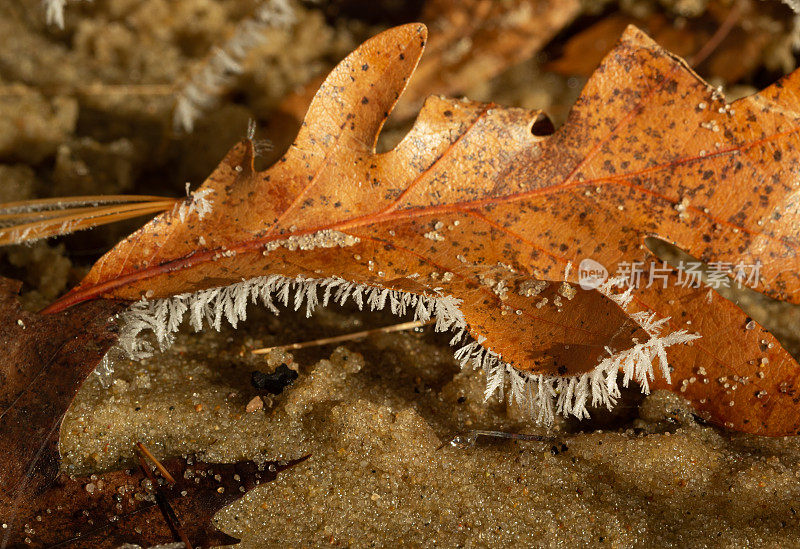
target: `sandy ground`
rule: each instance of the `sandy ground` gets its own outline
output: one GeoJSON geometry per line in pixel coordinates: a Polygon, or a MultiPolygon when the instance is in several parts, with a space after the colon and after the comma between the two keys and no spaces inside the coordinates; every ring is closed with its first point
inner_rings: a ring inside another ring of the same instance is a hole
{"type": "Polygon", "coordinates": [[[356,547],[440,546],[447,547],[515,546],[706,547],[791,547],[800,541],[800,438],[770,439],[729,433],[698,423],[679,399],[668,393],[657,393],[640,402],[632,392],[613,416],[598,413],[592,423],[562,423],[549,433],[524,420],[520,412],[495,402],[483,404],[484,381],[480,372],[459,372],[443,337],[427,332],[376,336],[364,342],[299,352],[289,364],[301,374],[295,383],[261,409],[247,414],[245,406],[257,393],[249,384],[251,370],[268,371],[290,358],[280,353],[254,359],[249,348],[360,329],[392,318],[325,310],[311,321],[291,312],[277,317],[256,310],[243,329],[182,335],[171,351],[142,363],[118,363],[109,389],[97,375],[82,390],[62,429],[62,450],[69,470],[84,471],[112,468],[130,460],[134,443],[140,440],[163,456],[199,452],[209,461],[294,458],[310,453],[310,459],[218,514],[217,522],[226,532],[242,537],[245,547],[351,546],[356,547]],[[476,428],[550,436],[542,443],[479,438],[475,445],[452,446],[451,440],[476,428]]]}
{"type": "MultiPolygon", "coordinates": [[[[445,335],[424,331],[381,335],[357,343],[258,357],[250,349],[355,331],[398,321],[387,315],[326,308],[310,320],[288,310],[278,318],[254,307],[247,323],[238,330],[181,334],[174,348],[141,363],[118,361],[113,374],[91,376],[64,421],[61,444],[65,469],[76,472],[104,471],[131,463],[135,442],[142,441],[160,457],[198,452],[211,461],[291,458],[312,454],[307,461],[222,511],[215,519],[222,529],[243,539],[242,547],[395,546],[494,547],[800,547],[800,439],[768,439],[727,432],[700,422],[678,397],[661,392],[645,398],[630,390],[614,413],[597,410],[589,422],[560,421],[550,432],[531,424],[519,410],[496,401],[484,403],[482,373],[458,370],[445,335]],[[294,384],[250,413],[245,407],[258,394],[249,382],[252,370],[269,372],[284,362],[301,374],[294,384]],[[450,444],[475,429],[544,435],[543,442],[480,438],[475,444],[450,444]]],[[[69,3],[64,31],[46,26],[38,4],[13,1],[0,3],[0,201],[94,193],[153,193],[181,196],[186,180],[197,186],[254,117],[269,132],[275,108],[286,95],[323,72],[365,38],[388,25],[392,10],[383,20],[323,9],[311,1],[297,11],[300,25],[270,31],[228,93],[200,119],[191,135],[172,130],[175,96],[208,54],[258,3],[250,0],[101,0],[69,3]]],[[[0,250],[0,273],[25,280],[28,307],[41,307],[78,281],[96,258],[137,225],[127,223],[50,242],[0,250]]],[[[560,123],[585,80],[547,72],[542,54],[490,82],[476,82],[468,97],[546,110],[560,123]]],[[[752,316],[774,330],[796,352],[800,316],[794,308],[745,297],[752,316]]],[[[621,3],[627,14],[664,9],[674,26],[707,6],[703,1],[621,3]]],[[[404,135],[403,125],[387,130],[382,147],[387,147],[404,135]]],[[[753,89],[739,81],[739,94],[753,89]]],[[[752,22],[769,28],[768,18],[752,22]]]]}

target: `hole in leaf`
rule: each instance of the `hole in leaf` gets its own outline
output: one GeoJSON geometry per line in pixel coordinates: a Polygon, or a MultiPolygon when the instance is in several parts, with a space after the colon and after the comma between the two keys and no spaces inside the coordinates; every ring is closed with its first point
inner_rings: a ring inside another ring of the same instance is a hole
{"type": "Polygon", "coordinates": [[[553,134],[555,130],[554,124],[546,114],[541,111],[532,122],[530,128],[531,134],[537,137],[545,137],[553,134]]]}
{"type": "Polygon", "coordinates": [[[668,242],[655,237],[647,237],[644,242],[648,249],[659,259],[666,262],[669,266],[677,270],[681,270],[681,265],[694,264],[699,265],[700,277],[704,286],[731,302],[770,332],[793,357],[800,358],[800,306],[777,300],[766,296],[744,284],[739,285],[731,277],[728,286],[713,287],[708,285],[709,276],[713,271],[708,265],[668,242]]]}

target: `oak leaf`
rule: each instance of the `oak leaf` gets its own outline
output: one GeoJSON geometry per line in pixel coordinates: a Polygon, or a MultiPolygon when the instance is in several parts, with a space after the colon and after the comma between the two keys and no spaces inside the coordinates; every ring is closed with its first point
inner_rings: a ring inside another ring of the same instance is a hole
{"type": "Polygon", "coordinates": [[[775,339],[727,300],[678,283],[681,272],[662,268],[656,283],[640,285],[620,297],[609,286],[579,288],[580,262],[589,260],[612,273],[654,259],[644,244],[647,237],[661,237],[706,262],[759,266],[759,292],[794,302],[800,301],[797,265],[797,72],[754,96],[729,104],[686,66],[631,26],[588,82],[564,126],[554,133],[542,112],[435,97],[429,98],[408,135],[391,152],[375,154],[376,137],[413,71],[427,39],[423,25],[407,25],[384,32],[365,43],[336,68],[318,91],[295,142],[282,159],[264,172],[253,171],[253,145],[247,140],[235,146],[201,188],[215,203],[204,219],[163,214],[104,255],[78,287],[48,309],[53,312],[90,298],[165,299],[138,303],[129,315],[135,333],[150,326],[164,343],[187,311],[196,326],[242,319],[248,299],[290,301],[311,311],[318,301],[360,299],[373,308],[389,305],[394,312],[415,311],[418,318],[436,317],[440,329],[466,330],[477,340],[460,349],[457,356],[487,370],[490,391],[502,388],[506,374],[511,377],[511,395],[538,409],[538,418],[548,422],[554,411],[584,417],[589,403],[612,405],[618,395],[618,378],[679,391],[712,421],[747,432],[776,435],[798,432],[797,365],[775,339]]]}

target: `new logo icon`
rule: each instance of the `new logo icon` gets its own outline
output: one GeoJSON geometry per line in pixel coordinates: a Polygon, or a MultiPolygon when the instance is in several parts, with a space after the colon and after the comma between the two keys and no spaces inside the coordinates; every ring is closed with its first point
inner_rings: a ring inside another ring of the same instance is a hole
{"type": "Polygon", "coordinates": [[[585,258],[580,262],[578,271],[579,277],[579,284],[582,289],[587,290],[595,289],[602,285],[608,278],[608,271],[601,263],[589,258],[585,258]]]}

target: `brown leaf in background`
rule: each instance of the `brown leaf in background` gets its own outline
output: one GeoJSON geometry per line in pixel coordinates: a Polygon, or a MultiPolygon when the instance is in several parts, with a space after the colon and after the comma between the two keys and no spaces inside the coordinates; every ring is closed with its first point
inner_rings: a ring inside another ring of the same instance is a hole
{"type": "Polygon", "coordinates": [[[659,13],[653,13],[643,18],[622,14],[615,14],[607,16],[569,38],[560,56],[545,65],[546,69],[566,75],[590,76],[606,54],[614,48],[617,39],[627,26],[632,24],[638,26],[663,47],[674,54],[689,59],[690,63],[703,74],[712,75],[729,83],[737,82],[763,64],[775,34],[775,29],[759,23],[759,20],[770,21],[791,18],[791,11],[786,5],[740,0],[734,2],[711,1],[701,17],[683,18],[676,22],[659,13]],[[774,19],[765,17],[770,12],[775,14],[774,19]]]}
{"type": "Polygon", "coordinates": [[[429,94],[459,95],[475,84],[488,81],[510,67],[531,57],[580,14],[581,6],[579,0],[516,0],[505,2],[486,0],[471,0],[456,2],[449,0],[433,0],[425,4],[421,19],[430,29],[431,39],[426,48],[426,54],[420,62],[415,74],[393,112],[397,120],[414,117],[429,94]]]}
{"type": "Polygon", "coordinates": [[[105,300],[88,303],[56,315],[41,316],[22,310],[15,296],[22,284],[3,278],[0,282],[0,346],[3,350],[3,359],[0,367],[0,524],[8,525],[0,531],[0,547],[13,546],[25,538],[21,517],[32,518],[25,513],[49,487],[58,474],[59,458],[57,446],[60,426],[65,412],[84,380],[94,369],[107,350],[116,340],[111,317],[122,308],[121,304],[105,300]]]}
{"type": "MultiPolygon", "coordinates": [[[[760,265],[760,292],[792,302],[800,302],[797,256],[797,115],[795,109],[799,72],[753,96],[729,104],[679,60],[632,26],[592,76],[562,129],[549,136],[546,118],[539,112],[430,97],[411,131],[392,152],[374,154],[376,136],[413,70],[425,40],[424,26],[408,25],[387,31],[365,43],[335,69],[317,94],[295,143],[280,161],[264,172],[253,172],[251,143],[237,144],[204,185],[214,199],[214,211],[202,219],[193,214],[183,222],[173,214],[162,215],[103,256],[79,287],[49,309],[53,312],[94,297],[162,297],[224,285],[266,274],[324,279],[338,276],[360,284],[431,296],[457,296],[470,332],[520,371],[570,376],[591,370],[607,346],[618,352],[633,346],[642,333],[628,314],[647,313],[666,320],[665,332],[686,330],[703,336],[695,345],[670,347],[673,383],[658,382],[681,393],[714,422],[747,432],[778,435],[800,431],[796,387],[799,367],[777,341],[730,302],[701,290],[678,286],[675,271],[666,270],[669,288],[639,286],[627,314],[597,291],[570,289],[562,300],[556,283],[538,293],[540,280],[563,281],[567,264],[591,258],[613,273],[625,265],[654,260],[645,246],[645,237],[662,237],[704,261],[760,265]]],[[[566,278],[573,283],[579,278],[573,269],[566,278]]]]}
{"type": "MultiPolygon", "coordinates": [[[[393,112],[394,120],[403,120],[415,116],[426,97],[433,94],[456,95],[479,83],[487,81],[510,67],[531,57],[579,14],[581,8],[579,0],[518,0],[498,2],[493,0],[467,0],[456,2],[449,0],[433,0],[425,3],[420,19],[431,29],[431,37],[426,47],[426,55],[420,62],[415,74],[393,112]]],[[[323,75],[284,100],[279,110],[297,120],[302,120],[313,97],[324,80],[323,75]]]]}
{"type": "MultiPolygon", "coordinates": [[[[139,543],[145,546],[174,541],[175,536],[164,519],[151,491],[146,488],[142,470],[121,471],[76,478],[59,471],[58,438],[63,416],[81,385],[116,339],[112,318],[124,305],[111,300],[96,300],[53,315],[39,315],[22,310],[16,298],[20,283],[0,278],[0,345],[4,351],[0,367],[0,548],[37,547],[113,548],[125,543],[139,543]]],[[[164,485],[159,490],[182,522],[184,531],[195,547],[233,543],[238,541],[216,530],[210,522],[215,512],[257,484],[274,479],[278,472],[302,460],[282,464],[262,464],[261,468],[249,461],[232,464],[211,464],[175,459],[164,464],[177,480],[177,485],[164,485]]]]}

